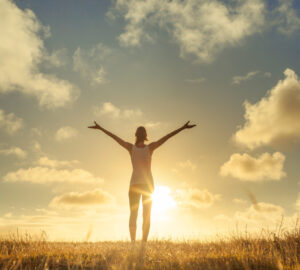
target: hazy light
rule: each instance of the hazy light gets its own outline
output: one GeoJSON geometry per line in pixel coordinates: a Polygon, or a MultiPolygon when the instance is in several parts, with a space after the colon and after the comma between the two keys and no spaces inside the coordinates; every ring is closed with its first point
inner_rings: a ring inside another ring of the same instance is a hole
{"type": "Polygon", "coordinates": [[[165,186],[157,186],[156,185],[155,190],[152,196],[153,202],[152,207],[152,211],[154,214],[161,213],[162,213],[168,210],[169,209],[176,207],[176,203],[171,194],[171,191],[169,187],[165,186]]]}

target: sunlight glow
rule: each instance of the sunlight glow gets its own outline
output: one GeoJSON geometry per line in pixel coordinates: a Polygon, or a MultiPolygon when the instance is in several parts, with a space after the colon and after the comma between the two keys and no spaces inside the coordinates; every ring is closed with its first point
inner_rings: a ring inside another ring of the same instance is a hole
{"type": "Polygon", "coordinates": [[[157,186],[156,185],[155,190],[152,196],[153,201],[152,208],[153,213],[160,213],[164,212],[169,209],[174,208],[176,207],[176,203],[171,194],[171,191],[169,187],[165,186],[157,186]]]}

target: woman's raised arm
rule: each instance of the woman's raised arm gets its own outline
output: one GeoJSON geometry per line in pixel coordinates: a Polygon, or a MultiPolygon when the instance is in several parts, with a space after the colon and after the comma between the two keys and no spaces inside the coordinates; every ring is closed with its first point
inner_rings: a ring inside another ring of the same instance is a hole
{"type": "Polygon", "coordinates": [[[189,121],[186,123],[181,127],[166,135],[157,141],[154,142],[149,144],[149,147],[150,151],[153,151],[167,141],[167,140],[181,131],[185,129],[189,129],[194,127],[197,125],[190,125],[189,122],[191,121],[189,121]]]}
{"type": "Polygon", "coordinates": [[[117,142],[123,147],[129,151],[130,152],[131,152],[132,146],[132,144],[128,142],[126,142],[114,134],[100,126],[95,120],[94,122],[94,126],[89,126],[88,128],[94,129],[98,129],[102,131],[106,134],[112,138],[117,142]]]}

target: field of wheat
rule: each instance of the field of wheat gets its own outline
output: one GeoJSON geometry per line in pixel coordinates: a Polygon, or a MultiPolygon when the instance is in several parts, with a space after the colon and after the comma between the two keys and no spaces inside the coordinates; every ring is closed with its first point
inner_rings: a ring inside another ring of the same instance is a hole
{"type": "Polygon", "coordinates": [[[202,269],[300,269],[300,229],[296,229],[291,232],[271,233],[265,233],[255,237],[248,234],[223,238],[210,242],[192,241],[153,240],[144,245],[137,241],[133,246],[130,242],[123,241],[115,242],[53,242],[42,239],[33,239],[29,236],[22,236],[16,235],[3,237],[0,241],[0,269],[115,269],[165,269],[187,269],[191,270],[202,269]]]}

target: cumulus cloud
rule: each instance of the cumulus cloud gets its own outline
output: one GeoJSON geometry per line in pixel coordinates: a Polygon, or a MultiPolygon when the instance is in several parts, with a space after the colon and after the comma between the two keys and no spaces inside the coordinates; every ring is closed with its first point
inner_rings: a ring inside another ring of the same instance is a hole
{"type": "Polygon", "coordinates": [[[23,127],[23,120],[20,118],[14,115],[14,113],[11,113],[7,114],[2,110],[0,108],[0,130],[1,128],[4,129],[8,134],[12,134],[14,133],[23,127]]]}
{"type": "Polygon", "coordinates": [[[210,193],[207,189],[202,190],[195,188],[191,188],[189,189],[178,189],[174,195],[175,200],[179,203],[177,204],[185,207],[200,208],[204,208],[209,207],[217,200],[221,198],[220,194],[214,194],[210,193]]]}
{"type": "Polygon", "coordinates": [[[76,129],[69,126],[64,126],[66,127],[62,127],[57,130],[55,136],[55,140],[59,142],[62,142],[69,139],[76,137],[78,133],[76,129]]]}
{"type": "Polygon", "coordinates": [[[23,11],[16,6],[13,1],[7,0],[0,0],[0,7],[1,12],[0,21],[1,42],[0,51],[0,57],[1,61],[0,70],[0,92],[4,93],[14,91],[18,91],[24,94],[34,96],[38,101],[40,106],[50,108],[61,107],[73,100],[77,97],[78,90],[69,82],[65,80],[59,79],[53,75],[48,75],[39,71],[39,65],[48,55],[42,39],[39,34],[44,28],[36,17],[32,10],[28,9],[23,11]]]}
{"type": "Polygon", "coordinates": [[[180,48],[180,56],[184,57],[188,55],[192,55],[202,61],[207,62],[211,61],[219,51],[226,47],[239,45],[246,37],[261,31],[264,25],[264,3],[260,0],[250,0],[233,2],[229,5],[220,1],[212,0],[196,0],[178,1],[156,0],[141,1],[135,0],[126,1],[120,0],[116,0],[114,7],[115,12],[122,14],[126,22],[125,30],[119,37],[120,44],[126,46],[140,46],[142,41],[147,40],[152,40],[151,31],[155,26],[167,31],[180,48]]]}
{"type": "Polygon", "coordinates": [[[266,72],[262,73],[263,72],[257,70],[255,71],[251,71],[246,74],[247,75],[239,76],[234,76],[232,79],[232,84],[236,84],[237,85],[241,83],[242,82],[250,80],[259,75],[263,77],[269,78],[271,77],[271,73],[270,72],[266,72]]]}
{"type": "Polygon", "coordinates": [[[76,49],[73,55],[73,67],[74,71],[78,72],[83,77],[88,79],[92,85],[98,84],[102,84],[107,82],[107,74],[103,66],[103,62],[113,51],[101,43],[98,43],[97,45],[89,49],[82,49],[80,46],[76,49]]]}
{"type": "Polygon", "coordinates": [[[131,109],[125,108],[127,109],[121,109],[116,106],[110,102],[105,102],[99,107],[94,106],[93,109],[94,114],[99,117],[105,115],[115,118],[133,118],[142,116],[143,113],[138,109],[131,109]]]}
{"type": "Polygon", "coordinates": [[[49,159],[48,157],[44,156],[43,156],[35,163],[40,166],[54,168],[67,167],[71,167],[79,163],[79,161],[77,160],[70,160],[72,161],[64,160],[57,160],[49,159]]]}
{"type": "Polygon", "coordinates": [[[231,176],[243,181],[252,181],[275,180],[279,180],[286,175],[283,169],[285,158],[283,154],[279,152],[275,152],[272,156],[268,153],[264,153],[257,158],[251,156],[245,153],[241,154],[236,153],[232,155],[229,160],[224,164],[222,166],[219,173],[223,176],[231,176]]]}
{"type": "Polygon", "coordinates": [[[83,192],[82,193],[78,192],[71,192],[63,194],[59,196],[54,197],[50,203],[49,206],[53,208],[61,208],[78,207],[82,207],[96,205],[104,205],[112,203],[114,201],[114,197],[110,194],[107,192],[100,189],[95,189],[95,190],[83,192]]]}
{"type": "Polygon", "coordinates": [[[18,157],[19,158],[25,158],[27,155],[26,151],[25,151],[18,147],[10,147],[12,148],[4,149],[0,150],[0,154],[7,155],[14,155],[18,157]]]}
{"type": "Polygon", "coordinates": [[[256,103],[252,104],[246,101],[244,104],[245,108],[245,124],[234,134],[233,138],[236,142],[249,148],[253,149],[262,145],[281,146],[285,146],[290,145],[300,140],[300,82],[295,72],[289,68],[284,71],[285,76],[285,80],[280,80],[274,88],[267,92],[266,96],[256,103]]]}
{"type": "Polygon", "coordinates": [[[104,181],[100,178],[96,177],[88,171],[81,169],[67,170],[63,169],[59,170],[54,168],[50,168],[37,166],[38,167],[32,167],[25,169],[20,169],[16,171],[7,173],[3,178],[4,181],[9,182],[27,182],[41,184],[46,184],[58,182],[65,183],[100,183],[104,181]]]}

